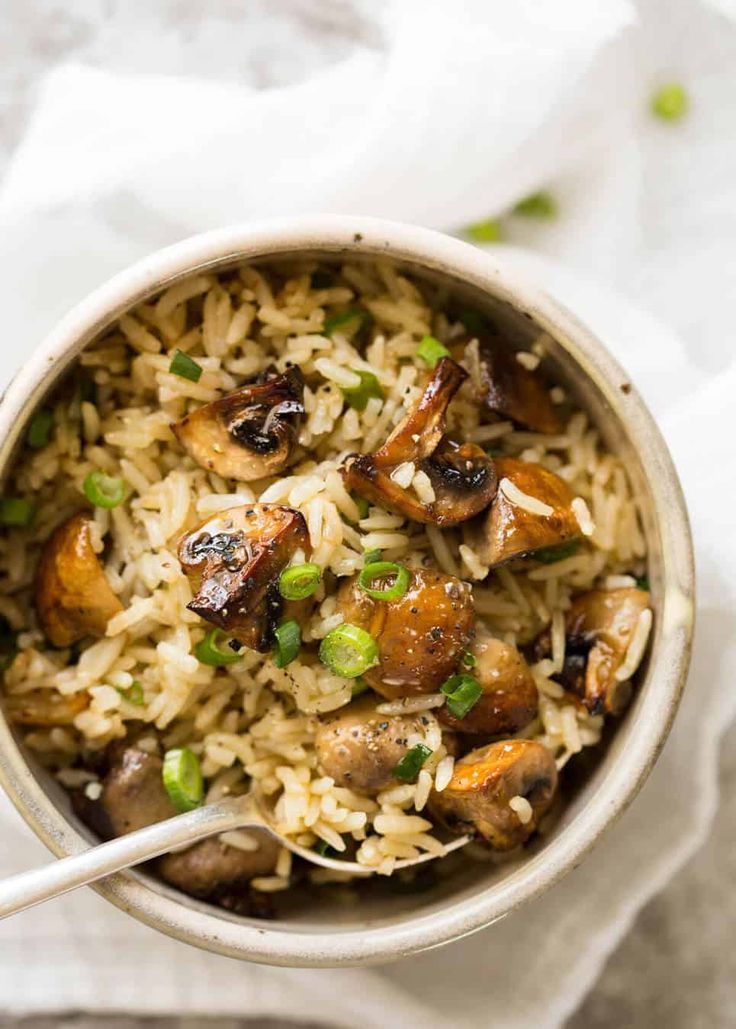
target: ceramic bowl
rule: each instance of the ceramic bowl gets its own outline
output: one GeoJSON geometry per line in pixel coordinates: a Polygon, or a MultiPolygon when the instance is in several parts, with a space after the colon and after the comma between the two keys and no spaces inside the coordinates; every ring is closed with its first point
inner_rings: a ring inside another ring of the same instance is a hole
{"type": "MultiPolygon", "coordinates": [[[[407,895],[375,890],[352,906],[304,896],[284,918],[269,922],[237,916],[178,893],[140,870],[117,875],[96,886],[106,898],[136,918],[188,943],[233,957],[279,965],[330,966],[385,962],[451,941],[486,926],[541,894],[577,865],[634,798],[656,760],[673,720],[687,671],[693,619],[693,573],[691,541],[685,505],[669,453],[655,423],[627,375],[586,327],[542,290],[517,278],[493,255],[433,231],[371,219],[319,216],[231,228],[203,234],[153,254],[111,280],[72,310],[38,348],[9,387],[0,406],[0,474],[4,474],[33,411],[86,346],[100,336],[123,312],[194,272],[219,270],[245,260],[260,261],[298,255],[353,259],[385,257],[399,262],[415,275],[443,283],[472,306],[490,313],[513,345],[523,346],[543,331],[549,338],[549,363],[553,375],[596,423],[607,445],[624,458],[643,505],[655,620],[651,643],[633,703],[593,766],[577,785],[552,833],[501,867],[467,861],[428,891],[407,895]]],[[[37,764],[0,717],[0,780],[25,819],[56,856],[76,853],[95,842],[92,833],[74,817],[65,793],[37,764]]]]}

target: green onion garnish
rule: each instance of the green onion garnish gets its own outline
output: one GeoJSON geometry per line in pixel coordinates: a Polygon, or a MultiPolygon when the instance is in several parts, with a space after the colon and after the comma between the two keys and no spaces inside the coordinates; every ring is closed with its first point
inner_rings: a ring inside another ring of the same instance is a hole
{"type": "Polygon", "coordinates": [[[360,676],[352,681],[351,698],[354,699],[361,695],[370,689],[369,684],[360,676]]]}
{"type": "Polygon", "coordinates": [[[204,787],[199,759],[188,747],[168,750],[164,757],[162,775],[164,786],[173,805],[179,813],[190,811],[200,806],[204,795],[204,787]]]}
{"type": "Polygon", "coordinates": [[[647,576],[636,577],[636,585],[637,589],[648,592],[650,589],[650,584],[649,580],[647,576]]]}
{"type": "Polygon", "coordinates": [[[334,330],[355,320],[360,318],[361,326],[369,324],[371,317],[368,311],[358,308],[353,308],[344,312],[325,319],[323,326],[323,335],[330,337],[334,330]]]}
{"type": "Polygon", "coordinates": [[[209,631],[206,635],[194,648],[194,655],[200,663],[213,667],[218,667],[234,663],[241,659],[241,655],[229,646],[223,647],[221,642],[228,637],[219,627],[209,631]]]}
{"type": "Polygon", "coordinates": [[[461,664],[466,668],[474,668],[477,664],[477,658],[471,651],[467,650],[462,653],[461,659],[461,664]]]}
{"type": "Polygon", "coordinates": [[[364,567],[381,561],[382,554],[381,550],[376,549],[376,550],[367,551],[364,555],[364,567]]]}
{"type": "Polygon", "coordinates": [[[470,675],[459,674],[451,677],[441,686],[441,692],[447,696],[446,706],[452,716],[458,719],[463,719],[475,705],[483,694],[483,690],[479,682],[470,675]]]}
{"type": "Polygon", "coordinates": [[[120,478],[110,477],[100,471],[93,471],[83,481],[83,490],[86,497],[94,506],[106,509],[111,509],[120,505],[125,498],[125,482],[120,478]]]}
{"type": "Polygon", "coordinates": [[[38,410],[31,421],[26,434],[26,442],[29,447],[33,449],[41,449],[48,444],[54,423],[54,416],[52,411],[48,409],[43,408],[38,410]]]}
{"type": "Polygon", "coordinates": [[[673,82],[663,85],[653,94],[650,103],[652,113],[659,118],[666,121],[676,121],[680,119],[687,113],[689,105],[688,95],[682,84],[673,82]]]}
{"type": "Polygon", "coordinates": [[[349,406],[360,412],[365,410],[369,399],[374,398],[382,400],[384,396],[384,392],[377,378],[373,373],[364,371],[356,371],[361,381],[359,386],[352,388],[340,388],[349,406]]]}
{"type": "Polygon", "coordinates": [[[477,335],[483,334],[489,330],[489,324],[487,318],[475,309],[465,308],[459,312],[459,319],[465,327],[468,332],[477,335]]]}
{"type": "Polygon", "coordinates": [[[35,510],[31,502],[23,498],[7,497],[2,497],[0,500],[0,523],[6,526],[23,527],[28,526],[31,522],[35,514],[35,510]]]}
{"type": "Polygon", "coordinates": [[[201,366],[194,360],[182,351],[177,349],[174,354],[170,363],[169,372],[192,382],[197,383],[201,377],[203,370],[201,366]]]}
{"type": "Polygon", "coordinates": [[[502,237],[501,225],[498,220],[489,218],[472,224],[466,227],[465,233],[468,237],[478,243],[488,243],[499,242],[502,237]]]}
{"type": "Polygon", "coordinates": [[[450,355],[450,351],[438,340],[432,336],[426,335],[417,347],[417,356],[426,363],[429,367],[434,368],[440,359],[450,355]]]}
{"type": "Polygon", "coordinates": [[[310,283],[312,289],[324,289],[332,286],[334,279],[332,273],[322,269],[317,269],[311,274],[310,283]]]}
{"type": "Polygon", "coordinates": [[[296,620],[290,619],[276,628],[274,634],[275,639],[273,653],[273,659],[277,668],[284,668],[297,657],[301,646],[301,633],[299,624],[296,620]]]}
{"type": "Polygon", "coordinates": [[[339,853],[324,840],[319,839],[313,848],[314,852],[319,855],[325,857],[337,857],[339,853]]]}
{"type": "Polygon", "coordinates": [[[558,212],[557,204],[553,196],[549,193],[544,191],[540,191],[524,198],[517,202],[512,211],[518,215],[542,219],[551,219],[555,218],[558,212]]]}
{"type": "Polygon", "coordinates": [[[279,591],[282,597],[287,600],[302,600],[312,595],[319,586],[322,575],[321,567],[312,563],[305,563],[288,567],[281,573],[278,583],[279,591]]]}
{"type": "Polygon", "coordinates": [[[407,591],[410,581],[410,572],[406,567],[395,562],[377,561],[365,565],[358,578],[358,585],[367,595],[376,600],[391,601],[402,597],[407,591]],[[394,579],[391,584],[385,583],[386,578],[394,579]],[[383,585],[376,586],[372,584],[384,581],[383,585]]]}
{"type": "Polygon", "coordinates": [[[567,558],[576,553],[580,545],[578,540],[570,540],[566,542],[555,546],[542,548],[534,551],[532,555],[534,559],[539,561],[544,564],[552,564],[567,558]]]}
{"type": "Polygon", "coordinates": [[[412,747],[401,759],[395,767],[393,771],[394,776],[399,779],[406,782],[413,782],[417,777],[423,765],[433,752],[426,745],[419,743],[412,747]]]}
{"type": "Polygon", "coordinates": [[[136,680],[126,689],[118,688],[118,691],[123,698],[130,703],[136,706],[144,706],[145,702],[142,684],[136,680]]]}
{"type": "Polygon", "coordinates": [[[356,678],[378,662],[379,650],[376,640],[367,632],[361,628],[350,623],[344,623],[331,630],[322,640],[319,651],[320,660],[334,673],[346,678],[356,678]]]}
{"type": "Polygon", "coordinates": [[[357,507],[359,512],[359,520],[368,517],[370,508],[368,500],[356,493],[352,492],[350,495],[357,507]]]}

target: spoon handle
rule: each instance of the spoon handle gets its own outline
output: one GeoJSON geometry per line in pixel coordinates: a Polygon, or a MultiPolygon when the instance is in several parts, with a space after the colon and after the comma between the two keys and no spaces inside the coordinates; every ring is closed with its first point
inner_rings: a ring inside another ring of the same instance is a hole
{"type": "MultiPolygon", "coordinates": [[[[55,861],[43,867],[12,876],[0,882],[0,919],[134,865],[141,863],[181,846],[193,843],[210,835],[245,826],[249,820],[241,798],[227,798],[141,829],[84,851],[55,861]]],[[[249,819],[261,829],[263,825],[254,819],[249,819]]]]}

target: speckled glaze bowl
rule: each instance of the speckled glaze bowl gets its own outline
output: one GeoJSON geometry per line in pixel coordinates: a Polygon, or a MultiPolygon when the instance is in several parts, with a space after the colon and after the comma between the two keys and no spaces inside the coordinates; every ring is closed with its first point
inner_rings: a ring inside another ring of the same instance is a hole
{"type": "MultiPolygon", "coordinates": [[[[634,798],[658,757],[675,714],[687,671],[692,631],[694,584],[691,539],[685,505],[669,453],[648,410],[623,371],[586,327],[540,289],[519,280],[493,255],[433,231],[371,219],[317,216],[224,229],[204,234],[158,252],[115,277],[71,311],[39,347],[8,389],[0,407],[0,474],[4,474],[34,410],[84,348],[125,311],[195,271],[220,270],[243,260],[258,261],[294,256],[393,258],[414,274],[444,284],[467,303],[492,315],[514,346],[525,346],[542,331],[549,335],[549,370],[598,426],[607,445],[623,457],[642,498],[655,619],[651,643],[633,703],[595,763],[577,783],[553,832],[501,867],[465,862],[430,890],[406,895],[376,890],[353,906],[303,896],[286,917],[269,922],[237,916],[176,892],[141,870],[117,875],[95,886],[104,897],[136,918],[183,941],[233,957],[277,965],[320,967],[385,962],[451,941],[486,926],[542,893],[577,865],[634,798]]],[[[57,857],[79,852],[94,843],[92,832],[75,818],[63,789],[27,753],[7,723],[0,717],[0,781],[27,822],[57,857]]]]}

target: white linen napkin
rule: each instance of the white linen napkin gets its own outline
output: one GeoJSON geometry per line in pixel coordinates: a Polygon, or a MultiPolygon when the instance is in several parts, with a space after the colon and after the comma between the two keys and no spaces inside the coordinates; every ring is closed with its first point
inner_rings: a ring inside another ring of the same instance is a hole
{"type": "MultiPolygon", "coordinates": [[[[449,230],[504,210],[534,188],[551,188],[561,205],[558,221],[537,225],[505,220],[511,239],[534,249],[505,248],[508,257],[542,282],[592,326],[630,372],[660,420],[684,480],[698,548],[700,608],[692,676],[672,737],[642,794],[584,864],[541,899],[466,941],[382,969],[323,971],[261,968],[198,952],[137,924],[90,891],[79,892],[0,924],[0,996],[3,1008],[23,1012],[75,1009],[291,1017],[347,1026],[555,1027],[573,1010],[640,907],[703,842],[716,806],[717,740],[735,711],[730,676],[736,664],[733,617],[736,552],[727,503],[734,497],[734,391],[736,379],[722,298],[734,294],[735,270],[724,241],[736,218],[736,149],[730,119],[736,94],[736,28],[725,16],[687,2],[607,0],[515,0],[514,4],[476,0],[398,0],[384,7],[383,48],[359,50],[300,84],[258,92],[239,84],[155,73],[115,74],[84,66],[64,66],[49,76],[0,194],[0,288],[5,316],[0,376],[4,381],[60,314],[87,291],[143,253],[196,231],[261,216],[328,210],[399,218],[449,230]],[[646,114],[646,100],[653,80],[683,68],[694,104],[689,120],[677,126],[656,124],[646,114]],[[624,291],[674,325],[685,342],[611,288],[624,291]]],[[[0,875],[41,864],[49,856],[3,797],[0,801],[0,875]]]]}

